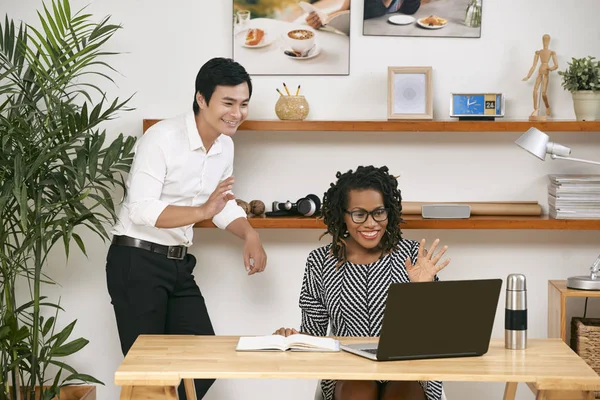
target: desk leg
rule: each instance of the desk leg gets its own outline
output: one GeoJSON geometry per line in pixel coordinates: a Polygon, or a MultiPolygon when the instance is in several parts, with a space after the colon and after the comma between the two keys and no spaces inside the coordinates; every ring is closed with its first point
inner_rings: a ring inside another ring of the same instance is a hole
{"type": "Polygon", "coordinates": [[[132,397],[133,393],[133,387],[131,386],[124,386],[121,388],[120,399],[121,400],[130,400],[134,397],[132,397]]]}
{"type": "Polygon", "coordinates": [[[518,383],[516,382],[507,382],[505,388],[503,400],[514,400],[515,398],[518,383]]]}
{"type": "Polygon", "coordinates": [[[188,400],[197,400],[197,397],[195,389],[194,380],[192,379],[183,379],[186,396],[188,400]]]}

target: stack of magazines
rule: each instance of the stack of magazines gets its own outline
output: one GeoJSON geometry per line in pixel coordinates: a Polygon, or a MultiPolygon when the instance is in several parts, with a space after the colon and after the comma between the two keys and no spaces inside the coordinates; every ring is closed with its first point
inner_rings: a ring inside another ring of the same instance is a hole
{"type": "Polygon", "coordinates": [[[550,181],[548,189],[549,217],[556,219],[600,219],[600,175],[584,174],[552,174],[548,176],[550,181]]]}

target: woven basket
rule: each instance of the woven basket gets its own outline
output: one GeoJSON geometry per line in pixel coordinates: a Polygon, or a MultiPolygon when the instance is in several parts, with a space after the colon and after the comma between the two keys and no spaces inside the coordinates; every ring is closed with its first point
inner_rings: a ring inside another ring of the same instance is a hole
{"type": "MultiPolygon", "coordinates": [[[[600,375],[600,318],[587,318],[573,317],[571,321],[571,341],[570,346],[596,373],[600,375]]],[[[600,392],[595,392],[595,398],[600,400],[600,392]]]]}

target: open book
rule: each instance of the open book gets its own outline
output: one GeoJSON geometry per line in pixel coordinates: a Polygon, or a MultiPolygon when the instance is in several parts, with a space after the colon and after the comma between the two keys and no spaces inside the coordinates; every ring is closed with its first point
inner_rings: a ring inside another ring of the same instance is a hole
{"type": "Polygon", "coordinates": [[[240,337],[236,349],[238,351],[293,351],[337,352],[340,351],[339,345],[339,341],[331,338],[322,337],[318,337],[302,334],[295,334],[286,337],[281,335],[255,336],[249,337],[240,337]]]}

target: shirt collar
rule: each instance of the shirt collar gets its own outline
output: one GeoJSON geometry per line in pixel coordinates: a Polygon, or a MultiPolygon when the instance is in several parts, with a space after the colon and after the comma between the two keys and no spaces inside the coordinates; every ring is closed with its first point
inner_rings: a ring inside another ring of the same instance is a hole
{"type": "MultiPolygon", "coordinates": [[[[200,149],[204,150],[206,153],[206,149],[203,143],[197,128],[195,119],[195,115],[193,111],[188,111],[185,116],[185,121],[190,146],[190,150],[194,151],[200,149]]],[[[219,135],[215,141],[210,149],[209,154],[213,155],[218,154],[222,152],[221,135],[219,135]]]]}

